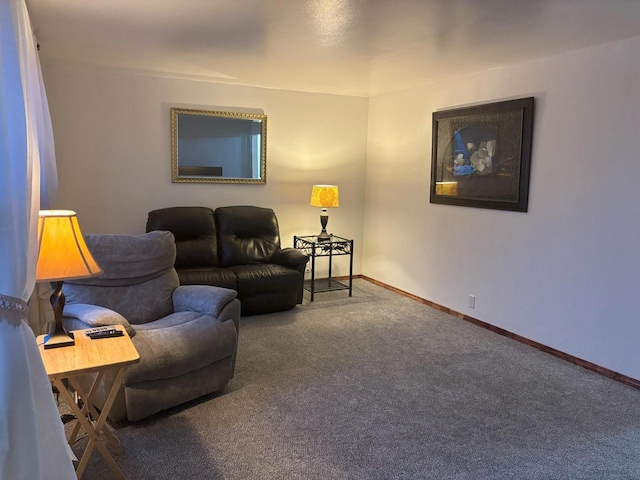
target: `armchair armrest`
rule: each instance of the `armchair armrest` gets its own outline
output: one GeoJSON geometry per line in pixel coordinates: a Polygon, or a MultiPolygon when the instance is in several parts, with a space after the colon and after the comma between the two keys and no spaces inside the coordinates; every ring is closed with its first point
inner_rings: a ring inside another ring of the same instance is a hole
{"type": "Polygon", "coordinates": [[[235,299],[237,295],[236,291],[225,288],[207,285],[188,285],[186,286],[180,286],[173,292],[173,303],[175,312],[190,311],[197,312],[206,315],[211,315],[218,318],[220,313],[227,304],[235,299]]]}
{"type": "Polygon", "coordinates": [[[271,258],[271,262],[279,265],[295,269],[303,273],[309,257],[300,250],[293,248],[285,248],[277,251],[271,258]]]}
{"type": "Polygon", "coordinates": [[[87,304],[72,304],[65,306],[63,313],[63,319],[68,326],[72,329],[76,328],[88,328],[115,325],[123,325],[130,337],[135,336],[135,331],[131,325],[122,315],[112,310],[99,306],[87,304]],[[85,327],[82,324],[88,325],[85,327]]]}

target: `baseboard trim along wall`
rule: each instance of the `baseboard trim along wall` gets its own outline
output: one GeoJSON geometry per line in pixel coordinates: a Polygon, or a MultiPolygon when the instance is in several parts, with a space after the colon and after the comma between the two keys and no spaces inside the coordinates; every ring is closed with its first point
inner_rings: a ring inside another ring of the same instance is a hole
{"type": "Polygon", "coordinates": [[[519,342],[525,344],[574,364],[582,367],[632,387],[640,389],[640,380],[627,376],[553,348],[498,327],[435,303],[363,275],[354,275],[354,278],[360,278],[379,286],[449,314],[519,342]]]}

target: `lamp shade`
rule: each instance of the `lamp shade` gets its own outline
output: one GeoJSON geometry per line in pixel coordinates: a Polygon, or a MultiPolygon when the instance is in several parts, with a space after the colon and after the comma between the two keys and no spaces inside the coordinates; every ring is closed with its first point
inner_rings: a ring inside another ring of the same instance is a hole
{"type": "Polygon", "coordinates": [[[338,187],[335,185],[314,185],[312,191],[310,205],[316,207],[330,208],[339,206],[339,196],[338,187]]]}
{"type": "Polygon", "coordinates": [[[84,241],[75,212],[67,210],[44,210],[39,212],[38,235],[38,244],[39,254],[37,263],[36,280],[52,282],[97,276],[103,272],[89,251],[84,241]]]}

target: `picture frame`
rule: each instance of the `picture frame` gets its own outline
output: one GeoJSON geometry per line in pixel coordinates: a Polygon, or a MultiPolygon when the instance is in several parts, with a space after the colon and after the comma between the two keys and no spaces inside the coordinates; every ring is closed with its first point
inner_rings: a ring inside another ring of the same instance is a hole
{"type": "Polygon", "coordinates": [[[171,166],[173,183],[213,183],[236,184],[266,184],[266,153],[267,115],[261,114],[175,108],[171,108],[171,166]]]}
{"type": "Polygon", "coordinates": [[[528,200],[534,106],[534,97],[528,97],[468,107],[434,112],[432,128],[432,155],[430,193],[430,203],[527,212],[528,200]]]}

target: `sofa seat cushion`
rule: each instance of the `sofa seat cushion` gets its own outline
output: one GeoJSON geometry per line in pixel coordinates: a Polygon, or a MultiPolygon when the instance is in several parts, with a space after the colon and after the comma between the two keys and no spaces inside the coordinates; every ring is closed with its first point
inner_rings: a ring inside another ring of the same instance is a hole
{"type": "Polygon", "coordinates": [[[236,330],[232,320],[221,322],[213,317],[193,312],[177,312],[157,321],[147,324],[134,326],[136,333],[132,340],[140,355],[141,361],[129,367],[126,374],[124,383],[128,386],[144,381],[152,381],[180,376],[199,369],[224,358],[232,356],[236,350],[237,340],[236,330]]]}
{"type": "Polygon", "coordinates": [[[212,267],[204,267],[202,268],[182,268],[178,269],[178,274],[181,285],[210,285],[237,290],[237,283],[236,274],[228,268],[212,267]]]}
{"type": "Polygon", "coordinates": [[[298,271],[275,264],[263,264],[259,265],[241,265],[229,268],[237,275],[237,289],[239,297],[253,296],[279,292],[296,292],[301,282],[301,275],[298,271]]]}

